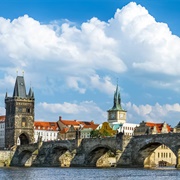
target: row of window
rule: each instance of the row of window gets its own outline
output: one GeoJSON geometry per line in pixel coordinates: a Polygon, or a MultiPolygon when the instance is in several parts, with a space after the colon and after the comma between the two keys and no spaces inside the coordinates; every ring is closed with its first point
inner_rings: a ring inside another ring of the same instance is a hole
{"type": "Polygon", "coordinates": [[[28,108],[16,107],[16,111],[20,113],[31,113],[31,108],[28,108]]]}
{"type": "Polygon", "coordinates": [[[37,130],[36,135],[44,136],[42,135],[47,136],[52,136],[56,137],[57,136],[57,132],[54,133],[50,132],[38,132],[37,130]]]}
{"type": "Polygon", "coordinates": [[[88,133],[81,133],[81,138],[90,138],[90,132],[86,132],[88,133]]]}
{"type": "Polygon", "coordinates": [[[1,123],[0,126],[0,128],[4,128],[5,127],[5,123],[1,123]]]}
{"type": "MultiPolygon", "coordinates": [[[[40,126],[36,127],[35,125],[34,129],[38,128],[40,130],[41,129],[45,130],[45,127],[43,127],[41,128],[40,126]]],[[[51,129],[49,126],[47,130],[53,130],[52,126],[51,129]]],[[[58,128],[55,129],[58,130],[58,128]]]]}
{"type": "Polygon", "coordinates": [[[161,144],[161,149],[168,149],[168,147],[163,144],[162,146],[161,144]]]}
{"type": "Polygon", "coordinates": [[[125,130],[134,130],[136,128],[134,127],[126,127],[126,126],[122,128],[125,130]]]}
{"type": "Polygon", "coordinates": [[[0,136],[4,136],[3,137],[5,136],[5,131],[0,131],[0,136]]]}
{"type": "Polygon", "coordinates": [[[171,158],[171,153],[165,153],[161,152],[160,154],[158,151],[158,158],[171,158]]]}
{"type": "Polygon", "coordinates": [[[133,136],[132,135],[134,134],[132,133],[125,133],[125,135],[133,136]]]}

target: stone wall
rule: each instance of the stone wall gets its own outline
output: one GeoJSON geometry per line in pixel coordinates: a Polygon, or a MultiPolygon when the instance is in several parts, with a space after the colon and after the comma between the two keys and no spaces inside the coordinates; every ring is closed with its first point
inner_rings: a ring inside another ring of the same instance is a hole
{"type": "Polygon", "coordinates": [[[2,151],[1,149],[0,154],[0,167],[7,166],[9,166],[12,158],[14,154],[14,151],[4,151],[6,150],[2,151]]]}

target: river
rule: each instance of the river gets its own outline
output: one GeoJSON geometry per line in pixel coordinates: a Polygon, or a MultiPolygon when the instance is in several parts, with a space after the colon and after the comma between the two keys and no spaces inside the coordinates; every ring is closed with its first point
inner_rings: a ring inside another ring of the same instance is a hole
{"type": "Polygon", "coordinates": [[[63,168],[31,168],[33,167],[27,168],[23,168],[11,167],[7,168],[3,167],[5,168],[0,168],[0,180],[175,180],[180,179],[180,170],[172,169],[161,169],[156,170],[142,169],[116,168],[63,168]]]}

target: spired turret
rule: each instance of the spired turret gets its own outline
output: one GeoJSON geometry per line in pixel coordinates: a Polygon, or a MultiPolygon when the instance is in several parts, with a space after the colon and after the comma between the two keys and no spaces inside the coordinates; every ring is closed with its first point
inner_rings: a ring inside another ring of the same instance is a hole
{"type": "Polygon", "coordinates": [[[28,95],[29,98],[34,98],[34,92],[33,92],[31,87],[30,87],[28,95]]]}
{"type": "Polygon", "coordinates": [[[5,129],[5,144],[6,148],[9,148],[15,145],[33,143],[34,141],[34,103],[35,99],[34,97],[34,93],[30,87],[28,95],[26,92],[26,88],[24,78],[24,76],[17,76],[12,97],[8,97],[7,93],[6,92],[5,101],[6,112],[5,129]]]}
{"type": "Polygon", "coordinates": [[[122,108],[121,103],[121,99],[118,84],[116,87],[116,90],[114,94],[114,98],[113,107],[107,111],[108,113],[108,122],[111,123],[116,122],[121,123],[125,123],[126,121],[126,113],[127,111],[122,108]]]}
{"type": "Polygon", "coordinates": [[[6,90],[5,98],[9,97],[8,96],[7,92],[6,90]]]}
{"type": "Polygon", "coordinates": [[[117,84],[116,90],[114,94],[114,104],[112,108],[110,109],[115,110],[122,110],[121,101],[121,99],[118,85],[117,84]]]}

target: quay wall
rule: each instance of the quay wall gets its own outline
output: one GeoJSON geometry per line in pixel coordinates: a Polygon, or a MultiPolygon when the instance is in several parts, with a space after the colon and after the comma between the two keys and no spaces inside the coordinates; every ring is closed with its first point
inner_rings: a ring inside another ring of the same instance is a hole
{"type": "Polygon", "coordinates": [[[6,150],[0,150],[0,167],[9,166],[12,158],[14,154],[14,151],[6,150]]]}

